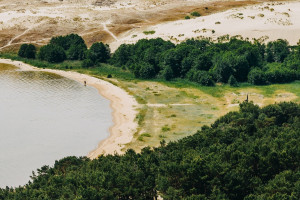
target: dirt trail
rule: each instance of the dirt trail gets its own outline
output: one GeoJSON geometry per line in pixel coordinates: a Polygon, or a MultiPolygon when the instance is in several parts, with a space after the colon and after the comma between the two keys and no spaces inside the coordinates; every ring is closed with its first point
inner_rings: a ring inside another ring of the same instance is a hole
{"type": "MultiPolygon", "coordinates": [[[[20,44],[29,43],[29,41],[23,42],[13,43],[15,40],[25,35],[30,31],[43,24],[44,23],[38,23],[40,24],[36,24],[27,29],[22,33],[14,37],[5,45],[1,47],[0,46],[0,50],[1,50],[12,45],[20,44]]],[[[37,42],[32,42],[35,43],[37,42]]]]}
{"type": "Polygon", "coordinates": [[[117,35],[115,35],[108,29],[106,25],[109,23],[102,23],[104,30],[105,31],[111,35],[116,41],[119,41],[117,37],[115,36],[117,35]]]}

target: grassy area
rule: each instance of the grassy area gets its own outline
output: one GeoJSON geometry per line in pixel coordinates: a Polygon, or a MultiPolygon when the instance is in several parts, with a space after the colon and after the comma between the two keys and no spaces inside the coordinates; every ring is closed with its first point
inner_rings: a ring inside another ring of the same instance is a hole
{"type": "Polygon", "coordinates": [[[256,86],[245,83],[240,84],[240,87],[231,87],[226,84],[209,87],[202,86],[186,80],[178,79],[171,81],[166,81],[158,79],[154,80],[147,80],[137,79],[128,71],[105,64],[101,64],[95,68],[84,69],[80,67],[80,62],[76,61],[68,61],[58,64],[52,64],[37,60],[23,59],[10,54],[6,54],[1,57],[19,60],[38,67],[67,70],[71,70],[91,75],[108,81],[126,90],[129,94],[133,95],[140,104],[139,113],[135,118],[139,126],[132,141],[126,145],[125,149],[130,148],[138,151],[145,146],[158,146],[162,140],[171,141],[179,139],[193,134],[204,125],[208,125],[212,123],[219,117],[231,111],[238,110],[238,104],[244,101],[248,95],[250,101],[262,106],[281,101],[294,101],[300,103],[300,81],[296,81],[288,84],[277,84],[262,86],[256,86]],[[113,78],[106,78],[110,74],[113,78]]]}

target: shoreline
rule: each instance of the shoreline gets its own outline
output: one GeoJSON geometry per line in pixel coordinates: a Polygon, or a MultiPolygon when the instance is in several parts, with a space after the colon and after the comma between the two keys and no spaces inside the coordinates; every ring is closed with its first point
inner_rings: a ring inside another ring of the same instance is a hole
{"type": "Polygon", "coordinates": [[[43,69],[35,67],[20,61],[15,61],[8,59],[0,59],[0,63],[8,64],[13,65],[25,71],[35,71],[50,72],[81,83],[82,85],[85,80],[87,85],[94,87],[98,90],[99,94],[110,101],[110,106],[112,110],[113,124],[109,129],[109,137],[99,142],[97,148],[89,152],[87,156],[88,158],[93,159],[97,158],[99,155],[116,154],[123,154],[122,149],[126,143],[128,143],[133,140],[133,135],[136,130],[138,125],[135,121],[135,118],[137,114],[136,108],[138,108],[138,104],[136,100],[124,90],[108,82],[85,74],[81,74],[77,72],[49,69],[43,69]]]}

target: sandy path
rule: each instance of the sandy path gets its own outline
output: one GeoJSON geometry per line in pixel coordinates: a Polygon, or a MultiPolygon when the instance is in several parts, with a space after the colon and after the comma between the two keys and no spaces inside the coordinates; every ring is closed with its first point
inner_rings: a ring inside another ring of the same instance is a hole
{"type": "Polygon", "coordinates": [[[97,158],[100,154],[115,154],[113,153],[123,154],[122,149],[126,143],[128,143],[132,140],[134,132],[136,131],[137,125],[135,119],[137,112],[135,108],[137,108],[138,104],[135,99],[122,89],[110,83],[105,81],[88,75],[82,74],[76,72],[57,70],[47,69],[43,69],[37,68],[19,61],[13,61],[9,59],[0,59],[0,63],[4,63],[14,65],[18,67],[22,70],[37,71],[41,71],[53,73],[57,74],[62,76],[82,83],[86,81],[88,85],[95,87],[99,92],[102,96],[110,100],[111,104],[110,105],[114,112],[112,112],[114,125],[110,129],[110,136],[106,139],[100,142],[97,149],[93,150],[87,156],[92,159],[97,158]]]}
{"type": "Polygon", "coordinates": [[[106,25],[108,23],[102,23],[104,30],[105,31],[111,35],[116,41],[119,41],[117,37],[108,29],[106,25]]]}

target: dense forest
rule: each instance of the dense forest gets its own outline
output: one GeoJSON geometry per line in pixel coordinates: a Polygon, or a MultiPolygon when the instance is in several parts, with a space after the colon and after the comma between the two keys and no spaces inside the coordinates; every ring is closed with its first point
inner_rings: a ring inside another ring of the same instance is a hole
{"type": "Polygon", "coordinates": [[[91,160],[85,157],[67,157],[55,162],[54,167],[44,166],[31,176],[32,181],[21,187],[0,189],[0,199],[83,199],[88,200],[105,199],[109,200],[114,199],[155,199],[159,195],[166,200],[176,200],[180,199],[191,200],[242,200],[296,200],[300,199],[300,104],[284,102],[260,108],[252,103],[243,102],[240,106],[240,112],[231,112],[220,118],[209,127],[205,125],[195,134],[175,142],[166,143],[162,140],[159,148],[144,148],[139,154],[130,149],[123,155],[115,155],[101,156],[97,159],[91,160]]]}
{"type": "Polygon", "coordinates": [[[95,43],[88,49],[83,39],[79,36],[75,34],[55,37],[50,40],[49,44],[41,47],[36,56],[36,48],[31,44],[23,44],[19,50],[18,56],[28,58],[37,58],[51,63],[60,62],[67,60],[82,60],[81,68],[90,68],[101,67],[100,63],[108,63],[116,67],[131,71],[136,78],[145,79],[160,79],[169,80],[177,78],[184,79],[206,86],[214,86],[216,82],[227,83],[233,86],[238,86],[240,82],[248,82],[255,85],[262,85],[274,83],[285,83],[300,79],[300,40],[297,46],[290,46],[287,41],[281,39],[265,44],[256,39],[252,42],[236,37],[223,37],[219,38],[218,42],[213,42],[209,39],[202,39],[200,40],[190,39],[176,45],[169,41],[165,41],[160,38],[147,40],[147,39],[140,40],[135,44],[122,44],[112,55],[108,46],[100,42],[95,43]]]}

